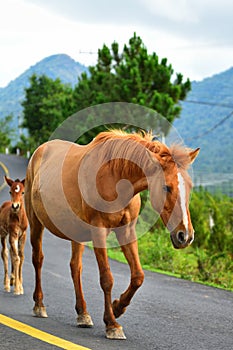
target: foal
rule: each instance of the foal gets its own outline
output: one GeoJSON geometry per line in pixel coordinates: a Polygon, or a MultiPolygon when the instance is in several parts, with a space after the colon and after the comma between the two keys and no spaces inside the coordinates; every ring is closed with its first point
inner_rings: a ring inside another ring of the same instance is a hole
{"type": "Polygon", "coordinates": [[[1,255],[4,266],[4,287],[5,291],[10,292],[10,285],[14,286],[14,294],[19,295],[24,293],[23,288],[22,269],[24,258],[24,247],[26,239],[26,230],[28,226],[28,222],[24,206],[23,198],[24,190],[24,180],[20,181],[19,179],[13,180],[5,176],[5,179],[10,188],[11,201],[4,202],[0,208],[0,233],[2,248],[1,255]],[[9,279],[8,272],[8,257],[7,236],[9,236],[10,251],[12,270],[11,275],[11,279],[9,279]]]}

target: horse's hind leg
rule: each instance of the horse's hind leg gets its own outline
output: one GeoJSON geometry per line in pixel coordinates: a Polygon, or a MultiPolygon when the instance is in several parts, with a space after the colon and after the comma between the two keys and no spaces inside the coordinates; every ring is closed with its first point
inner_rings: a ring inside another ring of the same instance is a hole
{"type": "Polygon", "coordinates": [[[71,273],[75,290],[76,299],[76,303],[75,308],[78,316],[77,319],[77,323],[79,327],[92,327],[93,323],[91,317],[87,311],[86,304],[83,293],[82,286],[81,276],[82,272],[82,256],[85,246],[82,244],[76,242],[72,242],[72,254],[70,263],[71,273]]]}
{"type": "Polygon", "coordinates": [[[8,274],[8,251],[6,237],[2,237],[1,240],[2,248],[1,252],[1,256],[3,261],[4,267],[4,290],[8,292],[10,292],[10,280],[8,274]]]}
{"type": "Polygon", "coordinates": [[[19,240],[18,248],[18,252],[20,260],[19,269],[19,284],[20,294],[24,294],[23,283],[23,276],[22,269],[23,271],[24,254],[24,248],[26,240],[26,231],[24,231],[19,240]]]}
{"type": "Polygon", "coordinates": [[[43,295],[41,281],[41,274],[44,256],[42,250],[42,243],[43,231],[44,227],[42,225],[38,220],[34,213],[30,213],[30,215],[28,216],[30,228],[30,236],[32,248],[32,260],[35,271],[35,289],[33,295],[33,299],[35,303],[33,310],[34,315],[38,317],[47,317],[46,309],[43,303],[43,295]]]}

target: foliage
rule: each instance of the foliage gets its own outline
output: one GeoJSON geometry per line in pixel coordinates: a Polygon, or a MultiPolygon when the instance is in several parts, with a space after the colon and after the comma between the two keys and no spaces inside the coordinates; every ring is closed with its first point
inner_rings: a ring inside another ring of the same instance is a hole
{"type": "MultiPolygon", "coordinates": [[[[172,248],[169,233],[159,219],[152,229],[138,240],[140,259],[144,268],[152,269],[171,273],[193,281],[203,282],[217,286],[233,290],[233,199],[222,195],[213,195],[203,190],[199,192],[193,192],[190,205],[190,209],[193,225],[195,229],[195,239],[193,244],[184,250],[176,250],[172,248]],[[212,225],[210,225],[210,214],[213,219],[212,225]]],[[[124,258],[118,249],[109,250],[109,256],[115,258],[120,255],[121,262],[124,258]]]]}
{"type": "MultiPolygon", "coordinates": [[[[211,132],[206,134],[205,131],[209,129],[232,111],[232,108],[226,108],[225,106],[232,107],[232,92],[233,68],[230,69],[200,81],[192,81],[192,90],[188,92],[187,97],[184,102],[181,102],[182,110],[180,114],[180,118],[176,118],[173,125],[175,126],[187,145],[194,148],[201,147],[201,151],[199,156],[195,162],[194,167],[199,171],[207,173],[233,173],[233,162],[228,160],[232,159],[233,147],[232,138],[233,116],[211,132]],[[187,103],[187,100],[195,101],[195,103],[187,103]],[[201,138],[197,136],[205,133],[201,138]],[[204,104],[210,102],[212,105],[204,104]]],[[[38,76],[45,75],[52,79],[60,78],[63,83],[68,83],[73,87],[78,83],[78,76],[84,71],[88,71],[87,67],[81,65],[66,55],[52,55],[42,60],[28,69],[15,79],[10,82],[7,86],[0,89],[0,117],[1,121],[5,116],[12,114],[13,118],[11,125],[12,129],[16,129],[18,124],[18,116],[22,116],[22,109],[21,102],[25,97],[24,89],[29,86],[29,79],[34,73],[38,76]]]]}
{"type": "MultiPolygon", "coordinates": [[[[180,115],[181,108],[177,103],[186,97],[187,92],[191,89],[191,83],[187,79],[184,83],[182,74],[177,74],[173,82],[172,82],[174,71],[171,65],[167,63],[167,59],[164,58],[160,61],[156,53],[148,54],[147,50],[143,43],[141,38],[134,33],[133,37],[129,39],[129,44],[124,46],[122,53],[120,52],[118,42],[113,42],[110,48],[105,45],[98,52],[98,61],[96,66],[89,67],[89,76],[85,71],[80,77],[74,91],[75,111],[81,110],[90,106],[110,102],[126,102],[141,105],[152,109],[158,112],[171,123],[180,115]]],[[[167,128],[162,131],[167,134],[167,128]]]]}
{"type": "Polygon", "coordinates": [[[53,80],[43,75],[38,77],[34,74],[30,79],[30,87],[25,89],[26,94],[25,99],[22,103],[24,110],[24,118],[23,127],[27,128],[31,137],[34,141],[34,145],[35,147],[48,140],[53,131],[56,129],[59,124],[71,114],[72,106],[72,88],[61,83],[60,79],[53,80]]]}
{"type": "Polygon", "coordinates": [[[5,148],[10,147],[11,142],[11,138],[13,137],[15,133],[13,129],[11,128],[10,124],[12,120],[13,116],[11,115],[7,116],[4,119],[0,120],[0,151],[1,153],[5,153],[5,148]]]}

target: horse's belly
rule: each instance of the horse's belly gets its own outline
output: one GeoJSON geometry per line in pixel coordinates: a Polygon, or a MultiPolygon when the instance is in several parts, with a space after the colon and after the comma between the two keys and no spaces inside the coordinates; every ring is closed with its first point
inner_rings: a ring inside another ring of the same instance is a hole
{"type": "Polygon", "coordinates": [[[88,225],[81,220],[71,209],[68,205],[64,205],[60,202],[49,200],[52,198],[50,197],[44,200],[40,192],[36,191],[33,194],[32,199],[33,209],[38,219],[44,227],[48,229],[52,233],[57,236],[63,239],[72,240],[79,242],[91,241],[91,236],[90,231],[88,225]]]}

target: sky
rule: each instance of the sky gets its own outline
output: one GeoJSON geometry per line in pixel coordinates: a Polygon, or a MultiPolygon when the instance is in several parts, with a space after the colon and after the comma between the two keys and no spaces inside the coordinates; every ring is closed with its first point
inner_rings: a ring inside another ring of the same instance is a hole
{"type": "Polygon", "coordinates": [[[0,2],[0,87],[4,87],[31,66],[50,55],[64,53],[86,66],[96,64],[98,50],[105,44],[110,47],[114,41],[118,42],[121,48],[128,43],[134,32],[141,38],[149,53],[155,52],[160,59],[166,57],[176,73],[182,73],[184,77],[199,81],[207,77],[223,72],[233,66],[233,0],[113,0],[8,0],[0,2]]]}

